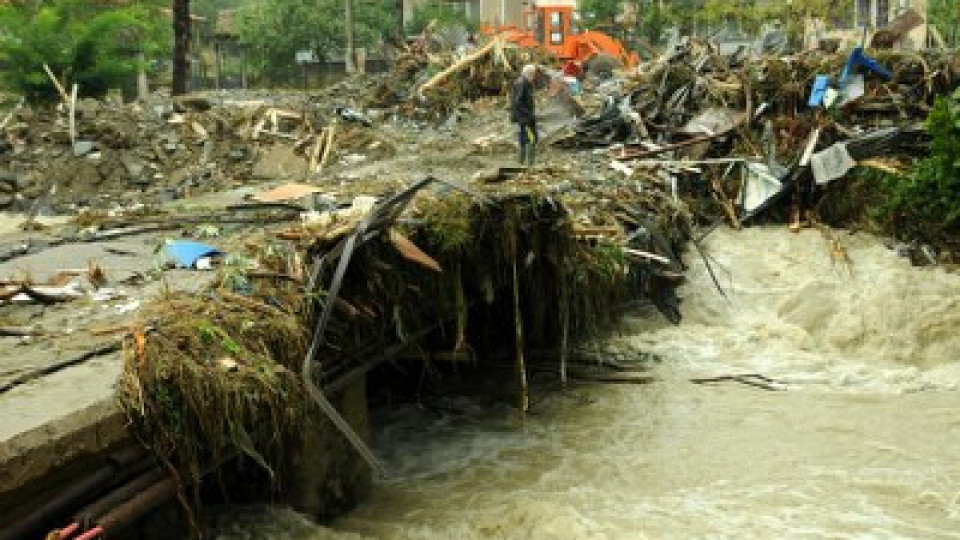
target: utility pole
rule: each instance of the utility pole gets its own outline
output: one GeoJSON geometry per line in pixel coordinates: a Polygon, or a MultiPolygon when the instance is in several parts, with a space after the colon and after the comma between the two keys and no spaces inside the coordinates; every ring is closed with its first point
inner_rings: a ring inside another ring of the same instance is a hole
{"type": "Polygon", "coordinates": [[[190,45],[190,0],[173,0],[172,9],[172,15],[174,35],[172,90],[173,96],[187,93],[188,63],[188,57],[190,45]]]}
{"type": "Polygon", "coordinates": [[[345,69],[347,73],[352,73],[355,71],[354,54],[355,56],[354,46],[353,19],[352,0],[344,0],[345,12],[346,42],[345,69]]]}

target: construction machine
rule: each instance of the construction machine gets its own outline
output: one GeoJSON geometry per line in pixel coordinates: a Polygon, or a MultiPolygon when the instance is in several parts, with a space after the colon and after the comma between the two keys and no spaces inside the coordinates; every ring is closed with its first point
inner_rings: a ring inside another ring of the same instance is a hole
{"type": "Polygon", "coordinates": [[[603,32],[595,31],[580,31],[577,27],[576,1],[572,0],[534,0],[531,7],[524,11],[522,28],[512,27],[488,28],[486,33],[499,34],[507,41],[521,47],[540,48],[548,51],[555,55],[564,63],[572,62],[588,68],[592,65],[601,65],[606,69],[613,67],[635,67],[639,60],[638,54],[628,51],[620,41],[603,32]]]}

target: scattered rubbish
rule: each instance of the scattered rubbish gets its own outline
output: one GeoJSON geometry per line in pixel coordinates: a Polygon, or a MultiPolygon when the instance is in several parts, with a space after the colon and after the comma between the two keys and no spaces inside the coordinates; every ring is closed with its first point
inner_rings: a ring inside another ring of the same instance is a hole
{"type": "Polygon", "coordinates": [[[746,175],[744,188],[741,192],[740,204],[747,215],[752,214],[766,203],[773,197],[780,193],[783,187],[781,180],[775,176],[766,164],[748,162],[745,169],[746,175]]]}
{"type": "Polygon", "coordinates": [[[353,109],[345,107],[337,107],[334,112],[344,120],[350,122],[358,123],[368,127],[372,126],[372,122],[369,117],[353,109]]]}
{"type": "Polygon", "coordinates": [[[811,157],[810,162],[815,181],[819,185],[824,185],[846,175],[857,163],[850,155],[844,143],[837,143],[820,152],[814,153],[811,157]]]}

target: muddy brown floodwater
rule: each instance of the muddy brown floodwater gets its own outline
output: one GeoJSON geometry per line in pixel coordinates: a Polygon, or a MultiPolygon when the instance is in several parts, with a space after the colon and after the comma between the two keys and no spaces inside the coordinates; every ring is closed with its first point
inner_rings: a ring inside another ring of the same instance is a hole
{"type": "Polygon", "coordinates": [[[543,395],[522,428],[509,408],[476,398],[450,399],[428,411],[410,405],[381,417],[374,444],[392,473],[359,508],[326,527],[318,527],[289,510],[274,508],[231,508],[218,521],[217,538],[318,539],[589,538],[960,538],[960,276],[937,269],[915,269],[868,235],[843,236],[852,261],[851,273],[832,263],[823,237],[811,230],[794,236],[781,228],[715,232],[708,242],[729,301],[718,294],[698,257],[691,255],[690,281],[682,288],[684,323],[672,328],[650,313],[627,319],[622,339],[663,356],[656,384],[580,386],[543,395]],[[782,382],[783,391],[769,391],[733,382],[710,385],[691,384],[690,378],[759,373],[782,382]]]}

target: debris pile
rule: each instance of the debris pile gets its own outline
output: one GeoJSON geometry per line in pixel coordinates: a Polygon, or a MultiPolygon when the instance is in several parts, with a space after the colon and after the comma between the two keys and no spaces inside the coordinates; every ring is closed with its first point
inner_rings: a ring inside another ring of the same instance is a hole
{"type": "Polygon", "coordinates": [[[17,107],[2,128],[5,143],[0,149],[0,163],[4,189],[0,191],[0,209],[28,210],[39,204],[49,204],[58,210],[111,207],[124,202],[161,202],[193,194],[226,189],[260,178],[310,178],[341,157],[358,153],[382,156],[395,152],[390,142],[356,119],[338,110],[326,110],[307,102],[299,109],[275,106],[264,100],[215,102],[202,96],[171,100],[158,97],[147,102],[122,105],[86,99],[77,102],[75,108],[60,106],[58,111],[17,107]]]}
{"type": "Polygon", "coordinates": [[[441,50],[433,54],[421,40],[408,48],[369,98],[367,106],[378,109],[396,108],[405,115],[436,119],[445,117],[452,111],[461,105],[481,98],[495,96],[502,97],[507,96],[523,65],[531,62],[546,66],[556,63],[556,59],[543,53],[510,45],[501,38],[494,38],[477,48],[467,51],[441,50]]]}
{"type": "Polygon", "coordinates": [[[923,54],[882,51],[873,59],[859,47],[846,55],[807,54],[790,57],[763,57],[744,63],[742,58],[718,55],[710,45],[690,41],[634,75],[594,89],[593,112],[550,139],[559,148],[611,148],[612,167],[629,177],[691,184],[690,194],[714,198],[734,227],[763,211],[791,191],[799,199],[812,199],[814,192],[846,174],[856,165],[892,170],[899,168],[890,158],[914,156],[924,148],[925,138],[920,126],[935,98],[960,84],[960,57],[937,51],[923,54]]]}
{"type": "MultiPolygon", "coordinates": [[[[897,167],[885,157],[918,154],[928,142],[919,125],[935,95],[957,84],[960,73],[957,57],[892,53],[769,57],[750,62],[718,54],[708,45],[688,43],[635,73],[582,81],[549,75],[564,103],[556,124],[540,117],[548,165],[535,168],[503,167],[512,139],[502,102],[523,63],[550,63],[496,38],[471,49],[431,48],[422,41],[412,45],[386,77],[350,80],[298,104],[192,98],[111,108],[85,103],[54,113],[15,112],[3,127],[10,142],[4,155],[14,176],[32,175],[60,200],[124,184],[139,196],[161,189],[215,190],[252,179],[287,179],[214,216],[196,216],[196,225],[253,217],[259,230],[228,248],[182,241],[173,244],[179,269],[217,269],[215,284],[196,295],[165,295],[147,308],[128,338],[121,400],[137,432],[165,460],[194,481],[232,456],[243,455],[274,474],[298,435],[296,428],[315,403],[375,469],[376,458],[326,398],[410,349],[426,362],[514,363],[521,412],[530,406],[526,375],[533,364],[566,380],[569,352],[617,319],[625,300],[651,303],[672,323],[681,319],[675,290],[684,277],[683,252],[693,244],[720,289],[709,258],[694,238],[693,227],[723,217],[736,227],[760,215],[792,192],[794,205],[810,209],[815,190],[823,190],[856,166],[897,167]],[[406,119],[445,120],[461,109],[471,113],[432,129],[406,119]],[[335,182],[317,181],[336,166],[335,182]],[[355,99],[370,90],[366,110],[355,99]]],[[[189,222],[184,215],[138,216],[139,225],[168,232],[189,222]]],[[[107,212],[98,227],[120,227],[107,212]]],[[[38,292],[10,287],[11,298],[38,292]]]]}
{"type": "Polygon", "coordinates": [[[357,197],[353,203],[305,214],[300,224],[274,226],[239,255],[250,264],[222,266],[217,284],[200,297],[160,299],[149,312],[150,327],[132,335],[122,393],[124,406],[140,432],[163,457],[194,475],[206,470],[224,456],[243,454],[273,471],[279,445],[289,440],[290,409],[305,410],[304,396],[310,396],[375,467],[375,459],[329,405],[324,395],[342,390],[360,376],[411,347],[440,359],[488,363],[510,358],[520,363],[523,411],[527,408],[526,363],[547,363],[566,376],[566,359],[572,346],[617,319],[621,302],[646,297],[675,322],[680,316],[674,291],[685,270],[680,255],[690,235],[690,219],[680,203],[662,191],[584,181],[557,189],[553,171],[547,170],[525,178],[508,169],[497,182],[476,182],[466,186],[428,178],[384,197],[357,197]]]}

